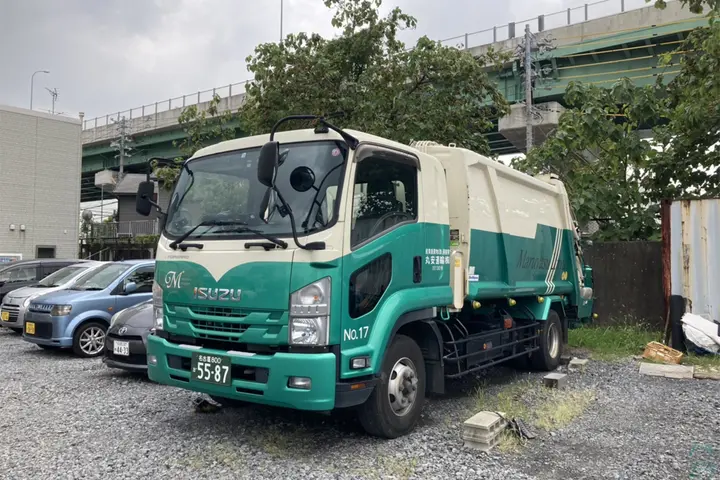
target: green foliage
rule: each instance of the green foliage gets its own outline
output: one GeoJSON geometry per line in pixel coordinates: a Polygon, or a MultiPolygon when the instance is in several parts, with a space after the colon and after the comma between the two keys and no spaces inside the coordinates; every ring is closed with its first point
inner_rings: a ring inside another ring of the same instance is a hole
{"type": "MultiPolygon", "coordinates": [[[[683,5],[688,7],[691,12],[698,14],[704,13],[709,10],[712,12],[720,11],[720,0],[680,0],[683,5]]],[[[667,4],[667,0],[655,0],[655,4],[656,8],[664,9],[667,4]]],[[[645,1],[649,2],[652,0],[647,0],[645,1]]]]}
{"type": "MultiPolygon", "coordinates": [[[[513,160],[513,166],[529,173],[557,173],[566,184],[578,221],[599,220],[603,228],[596,234],[599,240],[655,239],[659,234],[659,202],[664,199],[720,195],[720,178],[717,173],[720,153],[713,148],[720,134],[720,34],[720,24],[714,21],[716,10],[712,10],[710,25],[693,31],[677,50],[683,52],[680,71],[674,79],[666,84],[661,76],[654,86],[636,87],[625,77],[609,88],[571,83],[566,90],[566,102],[569,110],[564,113],[556,130],[544,144],[532,150],[527,158],[513,160]],[[652,140],[641,138],[638,129],[652,126],[652,140]]],[[[691,10],[703,6],[716,9],[718,2],[691,2],[685,2],[691,10]]],[[[672,55],[664,55],[659,62],[668,66],[672,55]]]]}
{"type": "Polygon", "coordinates": [[[159,239],[159,235],[150,234],[148,235],[140,235],[133,237],[133,243],[141,245],[156,245],[159,239]]]}
{"type": "MultiPolygon", "coordinates": [[[[399,30],[415,28],[416,19],[395,8],[383,18],[378,11],[383,0],[325,0],[325,5],[334,10],[332,25],[343,33],[332,39],[325,39],[316,34],[301,33],[288,35],[281,44],[270,43],[259,45],[247,61],[254,78],[247,86],[246,104],[242,110],[243,123],[252,134],[267,132],[277,120],[289,114],[303,113],[324,115],[342,111],[343,116],[332,121],[342,127],[350,127],[406,143],[413,140],[430,139],[446,143],[453,142],[480,152],[489,153],[489,147],[482,133],[491,127],[491,118],[504,113],[508,105],[497,88],[488,78],[486,67],[496,60],[494,55],[477,58],[465,51],[441,45],[423,36],[411,51],[396,37],[399,30]],[[485,101],[495,105],[493,109],[485,106],[485,101]]],[[[295,123],[284,127],[291,129],[303,126],[295,123]]]]}
{"type": "Polygon", "coordinates": [[[627,323],[607,327],[589,326],[568,330],[568,345],[572,348],[586,349],[591,351],[593,358],[607,360],[612,359],[625,358],[635,355],[641,354],[646,345],[652,341],[662,341],[662,333],[645,324],[639,323],[633,324],[627,323]]]}
{"type": "Polygon", "coordinates": [[[657,229],[655,220],[659,211],[656,201],[663,196],[662,192],[652,192],[647,190],[653,173],[653,163],[656,153],[649,141],[639,137],[636,128],[660,116],[661,108],[656,87],[636,88],[629,79],[623,79],[608,89],[571,82],[566,91],[567,111],[562,115],[556,131],[541,146],[535,147],[525,159],[513,159],[513,167],[531,174],[556,173],[565,184],[579,224],[594,220],[606,223],[597,235],[600,240],[624,240],[645,239],[651,237],[657,229]]]}
{"type": "Polygon", "coordinates": [[[153,165],[155,175],[159,178],[166,189],[171,189],[178,175],[183,162],[190,157],[200,149],[218,142],[235,138],[236,134],[235,123],[237,119],[237,113],[229,110],[220,111],[221,98],[215,94],[205,109],[199,109],[197,105],[192,105],[184,109],[179,117],[178,122],[183,129],[185,136],[182,140],[173,142],[174,147],[179,148],[181,155],[174,159],[174,165],[153,165]]]}

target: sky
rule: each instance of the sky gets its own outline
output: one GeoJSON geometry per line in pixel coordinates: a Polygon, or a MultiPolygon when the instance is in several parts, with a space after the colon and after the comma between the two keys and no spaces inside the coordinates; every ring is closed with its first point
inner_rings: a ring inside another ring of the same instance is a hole
{"type": "MultiPolygon", "coordinates": [[[[87,119],[249,79],[245,60],[257,44],[277,41],[280,36],[280,0],[0,0],[0,104],[28,108],[30,100],[30,78],[35,70],[49,70],[49,74],[37,73],[34,84],[34,109],[48,111],[51,107],[51,97],[46,88],[58,90],[55,111],[74,117],[82,111],[87,119]]],[[[418,19],[417,30],[402,33],[402,38],[410,44],[423,34],[433,39],[443,39],[527,19],[581,5],[586,0],[384,0],[383,11],[398,6],[418,19]]],[[[331,13],[320,0],[284,0],[283,33],[306,31],[331,36],[335,33],[330,25],[331,13]]]]}

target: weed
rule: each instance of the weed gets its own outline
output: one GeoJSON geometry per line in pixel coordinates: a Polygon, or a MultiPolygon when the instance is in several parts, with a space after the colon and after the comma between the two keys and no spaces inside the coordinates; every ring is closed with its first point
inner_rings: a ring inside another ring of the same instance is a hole
{"type": "Polygon", "coordinates": [[[619,324],[614,326],[602,327],[589,326],[569,330],[569,339],[568,343],[570,347],[587,349],[591,351],[593,358],[601,360],[613,360],[639,354],[649,342],[659,340],[662,336],[661,332],[654,330],[643,324],[625,325],[619,324]]]}
{"type": "Polygon", "coordinates": [[[552,430],[562,428],[570,424],[573,420],[581,415],[589,406],[595,398],[595,392],[591,390],[574,391],[566,393],[557,390],[553,390],[551,395],[542,403],[536,411],[536,419],[534,423],[537,427],[547,430],[552,430]]]}

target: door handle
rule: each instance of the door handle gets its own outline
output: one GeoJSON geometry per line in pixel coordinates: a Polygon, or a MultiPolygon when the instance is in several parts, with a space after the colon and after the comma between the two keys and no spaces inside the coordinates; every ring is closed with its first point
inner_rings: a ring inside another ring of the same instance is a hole
{"type": "Polygon", "coordinates": [[[413,259],[413,283],[421,283],[422,279],[422,256],[415,256],[413,259]]]}

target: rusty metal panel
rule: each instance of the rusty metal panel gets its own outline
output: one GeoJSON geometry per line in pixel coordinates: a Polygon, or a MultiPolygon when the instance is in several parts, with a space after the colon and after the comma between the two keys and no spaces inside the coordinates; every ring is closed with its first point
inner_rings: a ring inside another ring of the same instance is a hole
{"type": "Polygon", "coordinates": [[[681,296],[685,302],[686,311],[699,315],[716,322],[720,322],[720,199],[705,199],[701,200],[674,200],[670,208],[671,291],[673,296],[681,296]]]}

